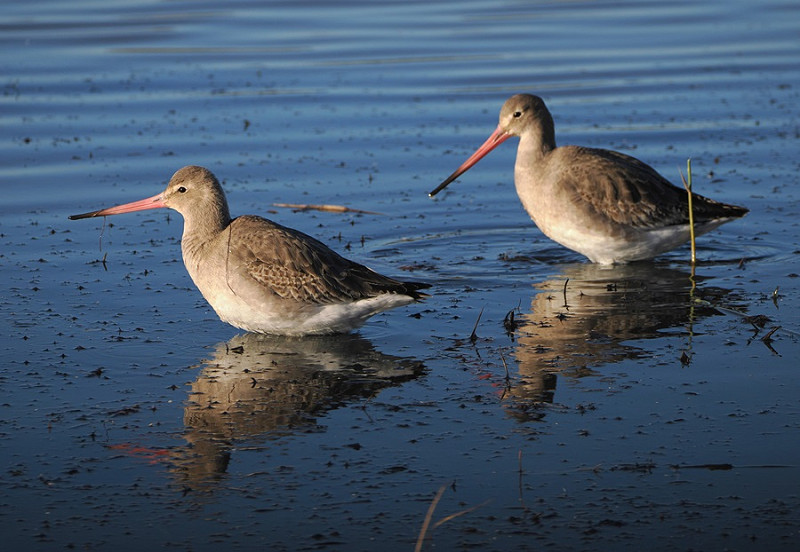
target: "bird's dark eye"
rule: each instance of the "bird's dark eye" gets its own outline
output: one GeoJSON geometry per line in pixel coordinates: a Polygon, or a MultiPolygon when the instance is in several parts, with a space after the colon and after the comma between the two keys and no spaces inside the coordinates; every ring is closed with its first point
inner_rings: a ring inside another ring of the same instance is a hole
{"type": "Polygon", "coordinates": [[[180,193],[184,193],[188,190],[184,187],[182,186],[177,189],[177,191],[180,193]]]}
{"type": "Polygon", "coordinates": [[[520,111],[516,111],[513,113],[513,117],[516,118],[518,118],[522,116],[522,112],[520,111]]]}

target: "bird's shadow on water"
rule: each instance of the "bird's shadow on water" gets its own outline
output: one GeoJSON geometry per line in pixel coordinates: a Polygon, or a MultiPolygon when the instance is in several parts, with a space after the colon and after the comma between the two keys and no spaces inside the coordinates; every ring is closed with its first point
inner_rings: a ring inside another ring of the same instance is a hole
{"type": "Polygon", "coordinates": [[[202,361],[199,374],[192,383],[184,409],[185,445],[174,449],[170,457],[171,471],[177,483],[185,489],[211,491],[226,474],[232,450],[245,440],[250,446],[291,434],[324,431],[316,420],[332,409],[374,396],[381,390],[418,377],[426,371],[423,363],[412,358],[382,354],[368,340],[357,334],[294,338],[247,333],[218,344],[210,357],[202,361]]]}
{"type": "MultiPolygon", "coordinates": [[[[706,318],[723,314],[719,307],[742,308],[740,297],[731,290],[704,284],[704,278],[692,275],[691,270],[660,262],[645,262],[614,266],[580,263],[561,265],[553,275],[535,285],[529,306],[521,305],[509,311],[504,324],[512,345],[501,347],[517,370],[516,374],[507,374],[503,400],[507,412],[522,422],[541,419],[554,401],[559,379],[600,375],[602,367],[628,359],[642,358],[652,353],[642,347],[642,341],[677,335],[683,342],[675,363],[691,363],[692,336],[698,335],[694,325],[706,318]]],[[[480,353],[485,356],[495,353],[491,350],[480,353]]]]}

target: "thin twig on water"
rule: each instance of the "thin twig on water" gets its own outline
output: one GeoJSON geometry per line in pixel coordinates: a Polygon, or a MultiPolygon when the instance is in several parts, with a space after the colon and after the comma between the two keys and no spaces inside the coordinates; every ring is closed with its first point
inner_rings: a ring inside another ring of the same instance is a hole
{"type": "Polygon", "coordinates": [[[415,552],[421,552],[424,540],[426,538],[432,517],[437,505],[441,498],[448,484],[443,484],[438,490],[430,504],[422,525],[415,547],[415,552]]]}
{"type": "Polygon", "coordinates": [[[431,526],[431,521],[435,510],[442,496],[448,485],[444,484],[438,490],[431,502],[428,509],[415,546],[415,552],[421,552],[424,541],[427,536],[429,529],[432,530],[437,528],[443,524],[458,517],[476,510],[492,501],[489,499],[479,504],[446,516],[441,519],[431,526]]]}
{"type": "Polygon", "coordinates": [[[505,387],[500,397],[500,401],[504,400],[507,394],[510,394],[511,390],[510,374],[507,363],[501,350],[499,354],[505,370],[505,387]]]}
{"type": "Polygon", "coordinates": [[[274,207],[295,209],[300,211],[313,210],[329,212],[345,213],[346,212],[376,215],[383,215],[383,213],[352,208],[346,206],[325,204],[302,204],[280,203],[272,203],[274,207]]]}
{"type": "Polygon", "coordinates": [[[505,370],[505,379],[507,386],[510,380],[510,376],[508,366],[503,354],[502,351],[499,352],[501,360],[505,370]]]}
{"type": "Polygon", "coordinates": [[[481,318],[484,308],[485,307],[482,307],[477,318],[471,334],[470,337],[470,341],[474,344],[477,340],[478,339],[477,334],[477,328],[481,318]]]}
{"type": "Polygon", "coordinates": [[[691,264],[694,265],[696,261],[695,233],[694,228],[693,205],[692,185],[691,162],[691,157],[687,161],[687,176],[685,179],[681,171],[681,179],[686,190],[687,190],[688,202],[688,209],[691,249],[691,264]]]}
{"type": "Polygon", "coordinates": [[[462,515],[469,513],[478,509],[491,502],[491,499],[487,499],[487,500],[481,503],[471,507],[449,515],[444,517],[433,525],[432,529],[436,529],[443,524],[462,515]]]}

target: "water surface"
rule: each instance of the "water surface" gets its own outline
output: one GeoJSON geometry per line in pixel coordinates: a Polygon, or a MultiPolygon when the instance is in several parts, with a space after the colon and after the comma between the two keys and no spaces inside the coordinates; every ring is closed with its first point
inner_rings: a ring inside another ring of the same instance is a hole
{"type": "Polygon", "coordinates": [[[9,549],[129,549],[412,550],[436,492],[444,485],[432,522],[463,512],[431,530],[424,549],[697,550],[795,549],[799,523],[798,283],[800,239],[797,187],[799,10],[795,2],[528,2],[475,0],[443,2],[53,2],[4,2],[0,27],[0,204],[2,359],[0,378],[0,526],[9,549]],[[180,261],[180,216],[156,211],[98,220],[69,221],[66,216],[153,195],[185,164],[207,165],[224,182],[233,214],[257,213],[312,234],[343,254],[388,274],[433,283],[428,301],[374,317],[360,332],[346,338],[295,340],[247,336],[220,322],[193,286],[180,261]],[[701,238],[694,288],[685,247],[649,263],[613,268],[596,267],[541,236],[522,209],[512,188],[514,145],[505,144],[435,199],[426,194],[494,130],[502,101],[517,91],[541,94],[555,117],[558,142],[616,149],[640,157],[677,183],[690,157],[697,192],[751,208],[749,216],[701,238]],[[272,206],[278,202],[342,204],[381,215],[299,212],[272,206]]]}

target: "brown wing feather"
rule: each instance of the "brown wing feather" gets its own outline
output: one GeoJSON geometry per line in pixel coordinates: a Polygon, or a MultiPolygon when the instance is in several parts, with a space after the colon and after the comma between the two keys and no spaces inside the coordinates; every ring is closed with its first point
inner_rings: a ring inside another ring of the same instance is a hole
{"type": "MultiPolygon", "coordinates": [[[[616,224],[643,228],[658,226],[688,224],[688,204],[686,191],[672,184],[651,167],[635,158],[618,152],[607,150],[569,146],[561,149],[575,157],[567,165],[567,174],[562,182],[592,182],[592,187],[573,185],[572,190],[576,203],[605,216],[616,224]]],[[[744,208],[718,202],[693,193],[693,205],[695,220],[699,223],[713,219],[741,217],[749,211],[744,208]]]]}
{"type": "Polygon", "coordinates": [[[416,290],[430,287],[426,284],[399,281],[379,274],[364,266],[344,258],[319,241],[305,234],[260,217],[247,215],[237,218],[230,225],[230,240],[238,242],[230,249],[235,251],[251,277],[261,285],[272,290],[278,296],[303,302],[320,303],[337,303],[372,297],[384,293],[406,294],[418,300],[426,295],[416,290]]]}

